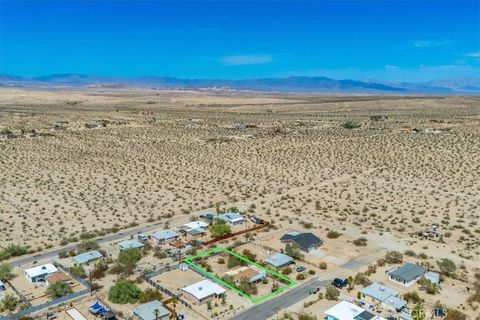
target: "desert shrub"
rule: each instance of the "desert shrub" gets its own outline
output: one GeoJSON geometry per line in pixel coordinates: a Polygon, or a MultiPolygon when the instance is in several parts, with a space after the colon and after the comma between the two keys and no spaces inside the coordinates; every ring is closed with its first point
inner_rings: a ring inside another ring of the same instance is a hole
{"type": "Polygon", "coordinates": [[[71,274],[75,277],[84,278],[86,277],[86,272],[83,266],[79,265],[77,265],[70,268],[70,270],[71,274]]]}
{"type": "Polygon", "coordinates": [[[439,268],[441,273],[445,275],[450,277],[454,275],[456,271],[457,268],[454,262],[451,260],[447,258],[442,258],[441,260],[437,261],[437,264],[439,268]]]}
{"type": "Polygon", "coordinates": [[[58,253],[58,257],[61,259],[68,257],[68,252],[66,250],[62,250],[58,253]]]}
{"type": "Polygon", "coordinates": [[[341,233],[337,231],[331,230],[327,232],[327,238],[331,239],[335,239],[341,236],[341,233]]]}
{"type": "Polygon", "coordinates": [[[294,243],[287,243],[285,247],[285,254],[286,254],[291,257],[297,259],[303,259],[304,255],[302,254],[298,245],[294,243]]]}
{"type": "Polygon", "coordinates": [[[129,276],[133,274],[133,270],[135,269],[135,265],[127,265],[116,263],[110,268],[109,273],[112,274],[120,274],[124,276],[129,276]]]}
{"type": "Polygon", "coordinates": [[[140,294],[139,299],[139,303],[145,303],[156,300],[161,301],[162,301],[163,297],[163,296],[159,290],[157,289],[147,288],[145,291],[140,294]]]}
{"type": "Polygon", "coordinates": [[[446,320],[466,320],[467,318],[465,314],[460,311],[456,309],[448,309],[447,312],[447,316],[443,319],[446,320]]]}
{"type": "Polygon", "coordinates": [[[47,295],[51,297],[53,299],[57,299],[61,297],[66,296],[72,293],[73,293],[73,291],[70,285],[66,282],[55,282],[57,283],[50,284],[47,289],[46,291],[47,295]]]}
{"type": "Polygon", "coordinates": [[[307,272],[311,275],[314,275],[316,273],[315,270],[311,269],[307,272]]]}
{"type": "Polygon", "coordinates": [[[339,290],[335,287],[332,285],[328,285],[326,289],[325,296],[327,300],[337,300],[340,294],[339,290]]]}
{"type": "Polygon", "coordinates": [[[403,260],[403,254],[397,251],[388,251],[385,256],[385,260],[388,264],[392,264],[401,263],[403,260]]]}
{"type": "Polygon", "coordinates": [[[341,127],[348,129],[353,129],[360,128],[361,126],[361,124],[353,122],[354,121],[347,121],[341,125],[343,126],[341,127]]]}
{"type": "Polygon", "coordinates": [[[139,249],[133,248],[129,249],[128,249],[120,251],[118,259],[119,262],[125,265],[135,265],[141,259],[142,255],[139,249]]]}
{"type": "Polygon", "coordinates": [[[418,283],[422,289],[423,289],[429,294],[435,294],[439,292],[439,287],[438,285],[431,282],[431,281],[424,277],[422,277],[422,278],[418,280],[418,283]]]}
{"type": "Polygon", "coordinates": [[[354,240],[353,243],[354,245],[359,246],[367,246],[367,242],[368,242],[367,238],[363,237],[361,237],[359,238],[354,240]]]}
{"type": "Polygon", "coordinates": [[[257,294],[258,290],[257,285],[253,283],[250,283],[246,277],[240,279],[240,282],[238,286],[238,289],[248,295],[253,295],[257,294]]]}
{"type": "Polygon", "coordinates": [[[249,249],[245,249],[242,251],[242,255],[249,260],[255,262],[257,257],[256,254],[252,253],[249,249]]]}
{"type": "Polygon", "coordinates": [[[141,290],[132,282],[124,279],[120,279],[115,285],[111,287],[108,293],[108,298],[111,302],[120,304],[133,303],[137,302],[141,294],[141,290]]]}
{"type": "Polygon", "coordinates": [[[319,264],[319,268],[323,270],[327,269],[328,265],[325,261],[321,261],[319,264]]]}
{"type": "Polygon", "coordinates": [[[298,275],[297,273],[296,280],[305,280],[305,275],[303,273],[299,273],[298,275]]]}
{"type": "Polygon", "coordinates": [[[404,253],[405,255],[411,257],[415,257],[417,256],[415,252],[412,250],[406,250],[404,253]]]}
{"type": "Polygon", "coordinates": [[[288,275],[292,273],[292,269],[289,267],[287,267],[283,269],[282,272],[283,275],[288,275]]]}
{"type": "Polygon", "coordinates": [[[365,273],[360,272],[356,274],[353,280],[353,283],[356,285],[368,286],[369,285],[372,283],[368,277],[365,273]]]}
{"type": "Polygon", "coordinates": [[[0,266],[0,281],[6,281],[12,278],[13,274],[12,273],[12,266],[8,263],[1,263],[0,266]]]}
{"type": "Polygon", "coordinates": [[[5,294],[7,295],[4,295],[2,300],[1,301],[4,310],[13,311],[15,310],[19,303],[20,302],[14,295],[10,294],[5,294]]]}
{"type": "Polygon", "coordinates": [[[108,265],[107,263],[102,261],[97,261],[99,262],[95,263],[94,268],[91,273],[92,278],[96,279],[100,279],[104,277],[106,272],[108,269],[108,265]]]}
{"type": "Polygon", "coordinates": [[[209,229],[212,237],[217,238],[225,235],[231,233],[231,229],[230,226],[223,221],[221,220],[216,220],[214,224],[210,226],[210,228],[209,229]]]}
{"type": "Polygon", "coordinates": [[[414,291],[410,292],[408,292],[403,295],[404,300],[405,300],[408,302],[414,303],[416,304],[424,301],[423,300],[419,295],[418,292],[414,291]]]}
{"type": "Polygon", "coordinates": [[[17,245],[11,244],[4,248],[5,249],[0,250],[0,261],[9,259],[9,258],[23,255],[28,253],[28,249],[24,247],[17,245]]]}
{"type": "Polygon", "coordinates": [[[314,315],[311,315],[304,312],[303,312],[299,314],[297,319],[300,320],[315,320],[319,319],[314,315]]]}

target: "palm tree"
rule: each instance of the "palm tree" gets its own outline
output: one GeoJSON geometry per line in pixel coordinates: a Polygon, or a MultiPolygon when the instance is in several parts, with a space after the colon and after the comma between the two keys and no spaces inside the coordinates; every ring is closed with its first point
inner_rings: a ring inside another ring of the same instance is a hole
{"type": "Polygon", "coordinates": [[[412,314],[413,320],[422,320],[426,319],[426,315],[424,307],[421,303],[417,303],[414,307],[412,311],[412,314]]]}

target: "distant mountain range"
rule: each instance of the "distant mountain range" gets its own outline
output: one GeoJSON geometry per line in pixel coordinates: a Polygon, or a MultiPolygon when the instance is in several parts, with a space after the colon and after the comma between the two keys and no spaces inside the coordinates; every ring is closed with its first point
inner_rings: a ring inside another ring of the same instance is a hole
{"type": "Polygon", "coordinates": [[[450,94],[475,95],[480,94],[480,78],[456,78],[436,79],[431,81],[419,83],[401,82],[384,82],[373,80],[336,80],[324,77],[298,77],[276,78],[263,78],[238,80],[216,79],[183,79],[170,77],[152,76],[146,76],[133,78],[121,77],[115,77],[93,76],[77,74],[55,74],[29,78],[0,74],[0,86],[22,87],[144,87],[162,89],[244,90],[274,92],[298,92],[321,93],[370,93],[421,94],[450,94]]]}

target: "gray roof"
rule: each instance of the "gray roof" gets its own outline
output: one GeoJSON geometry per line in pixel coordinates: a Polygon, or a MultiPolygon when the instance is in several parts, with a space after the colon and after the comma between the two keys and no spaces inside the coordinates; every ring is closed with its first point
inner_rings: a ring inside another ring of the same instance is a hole
{"type": "Polygon", "coordinates": [[[130,240],[129,240],[121,242],[119,244],[120,249],[124,249],[139,248],[143,248],[144,246],[144,244],[136,240],[132,240],[134,239],[130,240]]]}
{"type": "Polygon", "coordinates": [[[157,239],[159,240],[163,240],[170,239],[177,237],[178,235],[176,232],[170,229],[164,229],[166,230],[161,230],[153,233],[152,236],[157,239]]]}
{"type": "Polygon", "coordinates": [[[424,274],[425,278],[432,282],[434,284],[439,284],[440,282],[440,277],[439,273],[430,271],[429,271],[424,274]]]}
{"type": "Polygon", "coordinates": [[[82,264],[87,263],[93,260],[99,259],[104,256],[99,252],[100,251],[95,250],[87,252],[86,252],[73,257],[74,262],[78,264],[82,264]]]}
{"type": "Polygon", "coordinates": [[[143,304],[140,305],[134,309],[133,308],[133,313],[140,318],[144,320],[155,320],[155,317],[154,310],[158,309],[159,313],[158,315],[160,319],[161,318],[169,315],[170,313],[162,304],[160,301],[156,300],[150,302],[143,304]]]}
{"type": "Polygon", "coordinates": [[[426,270],[422,267],[412,263],[406,263],[406,264],[388,273],[392,277],[394,277],[400,279],[406,282],[410,282],[424,274],[426,270]]]}
{"type": "Polygon", "coordinates": [[[219,219],[227,222],[235,219],[242,218],[244,217],[239,213],[237,212],[226,212],[228,213],[221,214],[215,217],[217,219],[219,219]]]}
{"type": "Polygon", "coordinates": [[[387,298],[383,303],[388,305],[398,310],[402,309],[407,303],[407,302],[398,297],[394,296],[390,296],[392,297],[387,298]]]}
{"type": "Polygon", "coordinates": [[[382,302],[393,296],[398,296],[398,292],[393,289],[390,288],[378,283],[374,283],[370,285],[361,290],[362,294],[370,297],[381,302],[382,302]]]}
{"type": "Polygon", "coordinates": [[[275,267],[280,267],[286,265],[290,263],[294,260],[293,258],[287,255],[281,253],[277,253],[265,260],[264,261],[269,264],[275,267]]]}
{"type": "Polygon", "coordinates": [[[306,251],[309,251],[312,247],[317,246],[323,244],[323,241],[319,238],[313,234],[309,232],[307,233],[301,233],[291,232],[284,235],[279,239],[282,241],[293,242],[297,244],[300,248],[306,251]]]}
{"type": "Polygon", "coordinates": [[[196,229],[192,229],[187,231],[185,231],[189,234],[193,236],[194,236],[206,233],[206,231],[204,229],[200,228],[196,229]]]}

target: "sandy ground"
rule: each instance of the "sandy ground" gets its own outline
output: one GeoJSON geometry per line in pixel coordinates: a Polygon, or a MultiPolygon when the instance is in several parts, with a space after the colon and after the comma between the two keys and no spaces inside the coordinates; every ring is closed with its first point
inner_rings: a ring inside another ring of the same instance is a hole
{"type": "MultiPolygon", "coordinates": [[[[479,237],[480,181],[478,177],[480,158],[480,99],[476,97],[396,97],[301,95],[195,92],[191,91],[53,90],[4,89],[0,90],[0,183],[3,187],[0,196],[0,230],[3,234],[1,247],[11,243],[23,244],[33,250],[41,250],[134,225],[166,220],[172,217],[184,217],[187,222],[195,212],[214,212],[217,204],[223,208],[234,206],[272,222],[281,230],[313,231],[324,239],[329,229],[340,231],[342,236],[306,258],[306,263],[329,262],[328,270],[339,268],[349,259],[360,259],[365,250],[412,250],[426,253],[432,266],[439,258],[448,257],[465,268],[460,271],[466,282],[472,282],[480,260],[479,237]],[[430,229],[433,223],[437,224],[444,241],[421,240],[414,233],[430,229]],[[368,248],[356,248],[351,242],[360,237],[368,238],[368,248]],[[341,127],[347,120],[362,125],[355,130],[341,127]],[[98,123],[98,128],[86,129],[86,123],[98,123]],[[65,130],[53,130],[60,122],[65,130]],[[383,116],[378,122],[370,116],[383,116]]],[[[279,250],[275,231],[267,233],[260,231],[254,235],[256,244],[279,250]]],[[[464,302],[466,296],[444,291],[457,306],[464,302]]],[[[106,248],[116,257],[116,244],[106,248]]]]}

